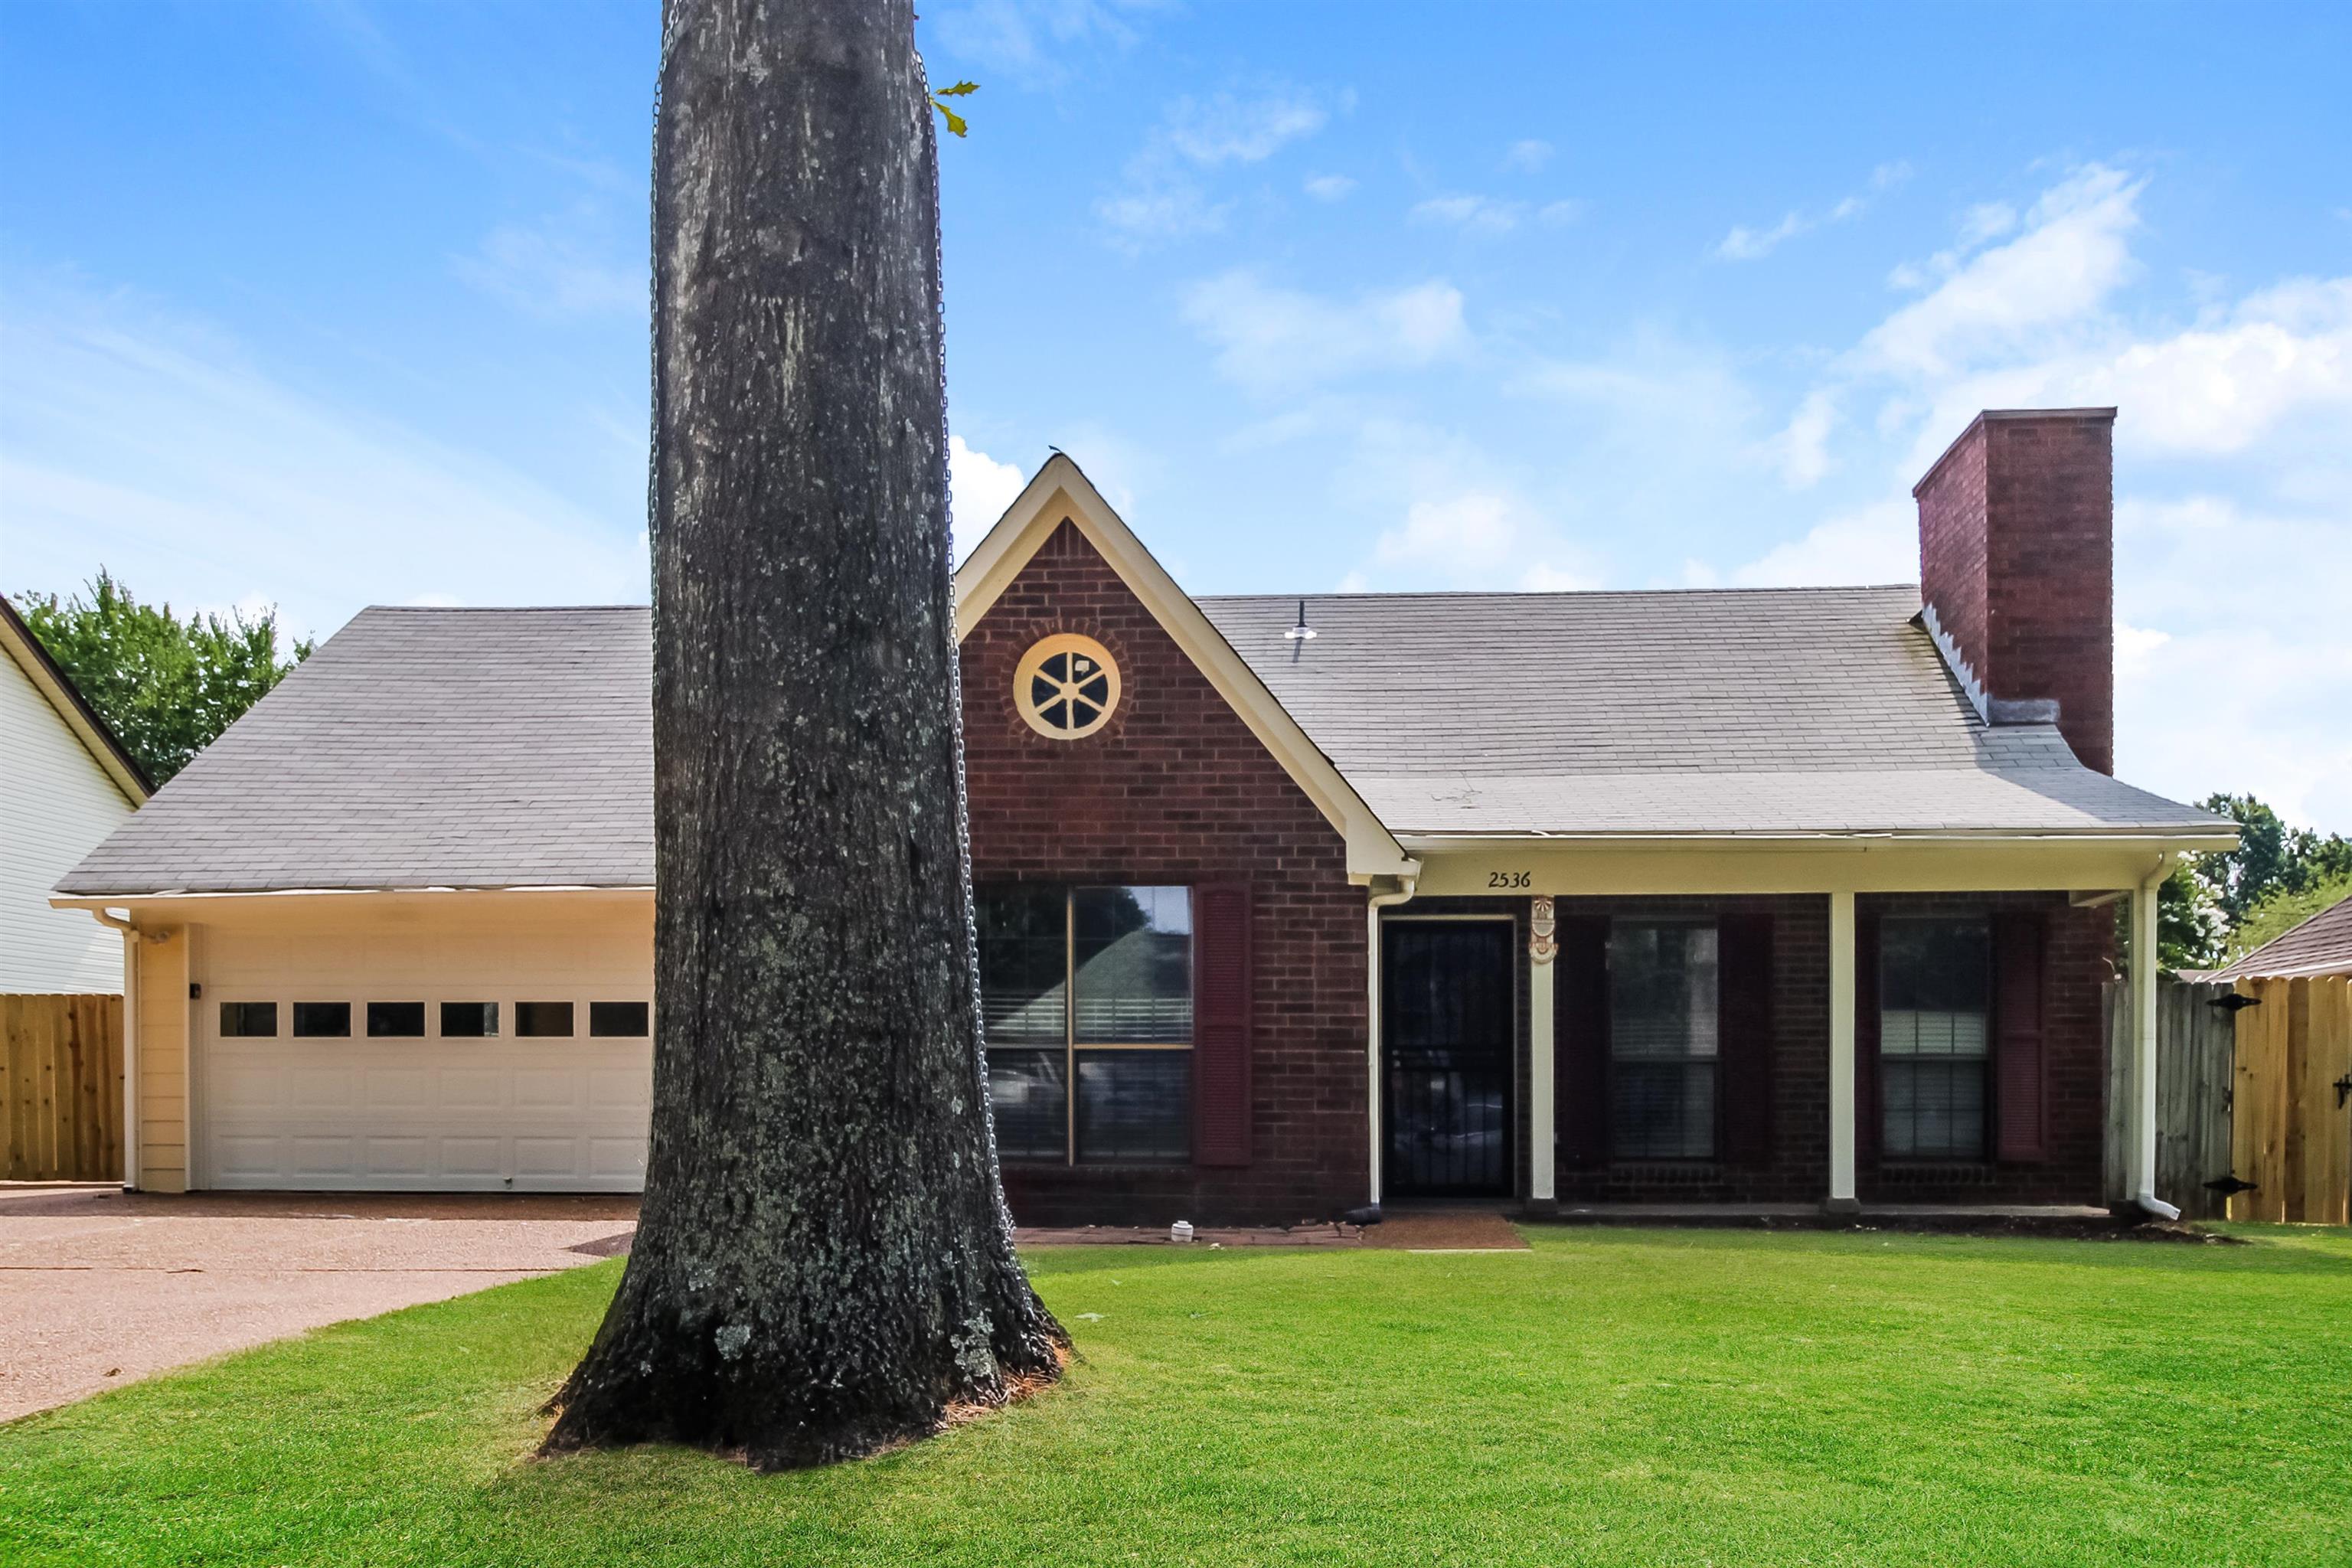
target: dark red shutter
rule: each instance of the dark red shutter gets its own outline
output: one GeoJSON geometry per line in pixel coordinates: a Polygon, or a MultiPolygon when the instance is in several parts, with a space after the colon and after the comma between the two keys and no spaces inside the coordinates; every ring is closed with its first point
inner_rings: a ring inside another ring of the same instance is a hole
{"type": "Polygon", "coordinates": [[[1757,1164],[1768,1162],[1771,1156],[1774,1052],[1772,1005],[1773,961],[1773,919],[1764,912],[1723,915],[1718,923],[1718,1068],[1724,1159],[1734,1163],[1757,1164]]]}
{"type": "Polygon", "coordinates": [[[1883,1120],[1879,1090],[1882,1024],[1880,987],[1880,922],[1877,915],[1857,913],[1855,924],[1855,1142],[1857,1167],[1867,1168],[1874,1164],[1879,1154],[1883,1120]]]}
{"type": "Polygon", "coordinates": [[[1559,1162],[1568,1167],[1589,1167],[1605,1163],[1609,1156],[1607,1092],[1610,1026],[1607,954],[1609,922],[1605,917],[1567,917],[1558,921],[1555,1036],[1555,1116],[1559,1162]]]}
{"type": "Polygon", "coordinates": [[[1205,1166],[1247,1166],[1252,1155],[1251,1075],[1253,1003],[1251,956],[1251,890],[1247,884],[1210,884],[1194,888],[1194,1002],[1193,1074],[1194,1163],[1205,1166]]]}
{"type": "Polygon", "coordinates": [[[2038,1161],[2045,1158],[2045,1061],[2042,1011],[2042,921],[2036,914],[2002,914],[1992,920],[1995,1110],[1998,1118],[1997,1155],[2004,1161],[2038,1161]]]}

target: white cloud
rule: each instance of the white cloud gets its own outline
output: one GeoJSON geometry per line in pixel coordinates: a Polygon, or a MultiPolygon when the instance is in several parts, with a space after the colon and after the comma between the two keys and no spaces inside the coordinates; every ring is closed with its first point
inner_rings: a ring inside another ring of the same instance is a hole
{"type": "Polygon", "coordinates": [[[1185,292],[1184,319],[1217,349],[1217,367],[1226,378],[1260,394],[1283,390],[1371,371],[1423,366],[1462,353],[1469,342],[1460,291],[1442,279],[1339,300],[1270,286],[1248,269],[1237,269],[1195,284],[1185,292]]]}
{"type": "Polygon", "coordinates": [[[2207,492],[2158,500],[2125,496],[2117,503],[2117,656],[2118,771],[2123,776],[2184,800],[2220,789],[2252,789],[2294,822],[2352,828],[2352,510],[2339,490],[2332,507],[2296,513],[2255,507],[2207,492]]]}
{"type": "Polygon", "coordinates": [[[1972,205],[1963,214],[1959,230],[1959,244],[1965,249],[1971,249],[2014,231],[2019,221],[2015,208],[2008,203],[1991,202],[1972,205]]]}
{"type": "Polygon", "coordinates": [[[1013,464],[996,461],[985,453],[971,447],[962,437],[950,435],[949,461],[954,560],[961,562],[997,521],[1026,485],[1027,476],[1013,464]]]}
{"type": "Polygon", "coordinates": [[[1536,216],[1538,222],[1551,227],[1564,226],[1580,219],[1586,209],[1586,204],[1578,199],[1559,199],[1545,204],[1538,209],[1536,216]]]}
{"type": "Polygon", "coordinates": [[[330,633],[363,604],[448,598],[473,604],[643,602],[649,584],[639,515],[597,516],[484,454],[452,447],[359,408],[298,391],[215,331],[130,299],[54,296],[19,289],[10,304],[5,397],[0,397],[0,495],[5,495],[11,585],[70,588],[105,563],[145,596],[196,604],[279,603],[289,630],[330,633]]]}
{"type": "Polygon", "coordinates": [[[1507,151],[1503,161],[1507,167],[1528,173],[1538,172],[1549,163],[1555,154],[1555,149],[1550,142],[1538,139],[1524,139],[1512,143],[1507,151]]]}
{"type": "Polygon", "coordinates": [[[1917,540],[1915,513],[1906,500],[1876,503],[1823,520],[1798,539],[1780,544],[1730,574],[1733,584],[1743,586],[1769,586],[1906,583],[1917,580],[1917,540]]]}
{"type": "Polygon", "coordinates": [[[1760,259],[1788,239],[1806,231],[1812,225],[1791,209],[1774,226],[1760,230],[1736,225],[1717,245],[1717,255],[1724,259],[1738,260],[1760,259]]]}
{"type": "Polygon", "coordinates": [[[1024,86],[1061,82],[1074,73],[1073,56],[1097,46],[1121,52],[1138,42],[1139,31],[1128,19],[1136,14],[1160,8],[1160,0],[971,0],[964,5],[925,5],[924,16],[947,48],[1024,86]]]}
{"type": "Polygon", "coordinates": [[[451,268],[462,279],[532,314],[551,317],[608,314],[646,314],[648,308],[648,275],[642,262],[620,260],[617,245],[604,241],[602,225],[583,216],[547,219],[535,225],[500,224],[490,230],[475,253],[451,258],[451,268]]]}
{"type": "MultiPolygon", "coordinates": [[[[1767,257],[1787,241],[1825,225],[1843,224],[1862,215],[1871,205],[1868,194],[1849,194],[1832,205],[1822,218],[1816,219],[1797,209],[1790,209],[1777,223],[1766,227],[1734,226],[1717,244],[1715,253],[1719,259],[1737,261],[1756,260],[1767,257]]],[[[1901,161],[1878,164],[1868,178],[1867,190],[1872,195],[1883,193],[1907,182],[1913,172],[1909,163],[1901,161]]]]}
{"type": "MultiPolygon", "coordinates": [[[[1402,524],[1381,534],[1374,546],[1373,568],[1408,586],[1476,585],[1552,591],[1592,588],[1598,580],[1581,569],[1557,563],[1560,544],[1518,496],[1500,489],[1474,489],[1440,499],[1414,500],[1408,505],[1402,524]]],[[[1353,577],[1360,584],[1366,578],[1360,569],[1353,577]]]]}
{"type": "MultiPolygon", "coordinates": [[[[1173,101],[1123,171],[1120,188],[1100,198],[1096,209],[1115,245],[1135,251],[1155,243],[1222,229],[1227,208],[1211,195],[1205,176],[1226,165],[1263,163],[1287,143],[1315,135],[1328,121],[1330,112],[1319,94],[1284,89],[1246,98],[1223,92],[1205,99],[1181,98],[1173,101]]],[[[1346,194],[1344,186],[1327,195],[1308,189],[1325,200],[1346,194]]],[[[1341,109],[1352,100],[1342,94],[1341,109]]]]}
{"type": "Polygon", "coordinates": [[[1511,231],[1528,214],[1527,203],[1472,194],[1453,194],[1424,199],[1411,208],[1408,216],[1413,222],[1454,226],[1474,234],[1496,235],[1511,231]]]}
{"type": "Polygon", "coordinates": [[[1319,201],[1330,203],[1343,199],[1355,189],[1358,182],[1351,177],[1342,174],[1331,174],[1310,176],[1303,184],[1303,188],[1307,195],[1319,201]]]}
{"type": "Polygon", "coordinates": [[[1294,92],[1276,92],[1250,99],[1222,92],[1204,100],[1179,99],[1169,109],[1163,132],[1170,148],[1192,163],[1209,168],[1229,162],[1262,163],[1286,143],[1316,134],[1328,121],[1328,112],[1314,95],[1294,92]]]}
{"type": "Polygon", "coordinates": [[[1789,487],[1799,490],[1818,483],[1830,468],[1827,443],[1838,417],[1835,395],[1827,389],[1818,388],[1809,394],[1789,423],[1771,441],[1773,455],[1789,487]]]}
{"type": "Polygon", "coordinates": [[[2138,225],[2137,203],[2147,184],[2115,169],[2088,166],[2043,195],[2032,212],[2029,229],[2013,242],[1978,254],[1927,295],[1893,313],[1863,341],[1863,359],[1890,371],[1936,375],[2015,348],[2028,335],[2078,319],[2105,301],[2134,271],[2126,237],[2138,225]]]}

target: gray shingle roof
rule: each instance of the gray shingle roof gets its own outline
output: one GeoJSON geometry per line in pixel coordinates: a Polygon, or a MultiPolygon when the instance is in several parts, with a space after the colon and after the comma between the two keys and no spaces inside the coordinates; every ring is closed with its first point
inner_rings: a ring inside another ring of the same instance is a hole
{"type": "MultiPolygon", "coordinates": [[[[1955,687],[1915,616],[1916,590],[1886,587],[1672,593],[1339,595],[1308,600],[1314,640],[1287,641],[1296,598],[1203,598],[1202,608],[1393,832],[1494,835],[1994,831],[2022,833],[2204,829],[2218,820],[2082,768],[2052,726],[1985,727],[1955,687]]],[[[652,879],[649,618],[643,606],[551,609],[371,609],[362,613],[68,876],[58,890],[79,895],[337,888],[648,886],[652,879]]]]}
{"type": "Polygon", "coordinates": [[[2352,974],[2352,899],[2345,899],[2316,914],[2207,978],[2218,980],[2352,974]]]}
{"type": "Polygon", "coordinates": [[[419,887],[646,886],[653,880],[649,611],[640,606],[549,609],[373,608],[362,611],[59,883],[66,894],[419,887]]]}
{"type": "Polygon", "coordinates": [[[1917,589],[1903,586],[1664,592],[1330,595],[1307,601],[1312,640],[1285,638],[1298,616],[1297,597],[1203,597],[1201,608],[1394,833],[1613,834],[1963,831],[2090,832],[2215,826],[2218,820],[2083,768],[2053,726],[1986,727],[1955,684],[1916,616],[1917,589]]]}

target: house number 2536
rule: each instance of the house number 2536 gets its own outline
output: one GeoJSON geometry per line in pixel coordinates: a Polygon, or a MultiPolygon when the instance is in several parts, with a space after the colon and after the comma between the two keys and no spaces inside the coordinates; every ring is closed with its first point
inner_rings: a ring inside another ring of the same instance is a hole
{"type": "Polygon", "coordinates": [[[1493,889],[1526,889],[1531,886],[1531,873],[1525,870],[1513,871],[1493,871],[1489,873],[1488,888],[1493,889]]]}

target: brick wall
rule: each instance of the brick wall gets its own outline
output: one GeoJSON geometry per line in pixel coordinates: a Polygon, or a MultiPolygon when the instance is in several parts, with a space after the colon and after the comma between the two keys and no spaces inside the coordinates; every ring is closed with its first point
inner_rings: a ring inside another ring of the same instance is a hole
{"type": "MultiPolygon", "coordinates": [[[[1615,919],[1707,919],[1736,912],[1769,913],[1773,918],[1773,1122],[1770,1157],[1764,1163],[1745,1165],[1714,1161],[1615,1162],[1601,1168],[1559,1168],[1555,1189],[1560,1203],[1649,1202],[1818,1204],[1827,1189],[1828,1056],[1827,898],[1820,895],[1561,899],[1555,900],[1558,916],[1604,916],[1615,919]]],[[[1563,1016],[1555,1026],[1559,1046],[1566,1049],[1572,1021],[1563,1016]]]]}
{"type": "Polygon", "coordinates": [[[2042,1000],[2048,1120],[2045,1159],[2031,1163],[1921,1162],[1864,1158],[1858,1168],[1858,1195],[1863,1202],[1939,1202],[2029,1204],[2099,1204],[2104,1198],[2105,1068],[2103,984],[2111,976],[2115,914],[2112,909],[2074,909],[2062,893],[1860,896],[1856,913],[1881,917],[1973,916],[2002,911],[2041,911],[2044,920],[2042,1000]]]}
{"type": "Polygon", "coordinates": [[[2113,410],[1990,412],[1976,421],[1916,489],[1919,508],[1922,593],[1990,696],[2006,700],[2057,700],[2060,729],[2086,767],[2113,772],[2113,410]]]}
{"type": "MultiPolygon", "coordinates": [[[[1593,1169],[1559,1168],[1555,1187],[1560,1203],[1645,1202],[1816,1204],[1826,1194],[1828,1179],[1828,901],[1825,896],[1558,899],[1558,915],[1601,915],[1618,919],[1710,918],[1744,910],[1774,916],[1774,1112],[1770,1155],[1761,1163],[1739,1164],[1715,1161],[1618,1162],[1593,1169]]],[[[2041,910],[2045,919],[2043,998],[2049,1118],[2047,1158],[2032,1163],[1878,1160],[1865,1153],[1857,1172],[1859,1195],[1864,1202],[2089,1204],[2101,1202],[2105,1071],[2101,1015],[2103,984],[2111,971],[2112,910],[2072,909],[2062,893],[1858,897],[1857,915],[1978,917],[2006,910],[2041,910]]],[[[1560,1019],[1558,1037],[1565,1049],[1570,1020],[1560,1019]]]]}
{"type": "Polygon", "coordinates": [[[1065,521],[962,643],[966,764],[976,880],[1162,884],[1245,880],[1254,889],[1253,1159],[1246,1168],[1008,1164],[1003,1174],[1013,1214],[1022,1223],[1284,1223],[1331,1217],[1367,1197],[1365,894],[1347,882],[1343,840],[1074,526],[1065,521]],[[1014,707],[1012,676],[1018,659],[1041,636],[1076,631],[1103,643],[1121,669],[1121,703],[1105,728],[1076,742],[1052,741],[1031,731],[1014,707]]]}

